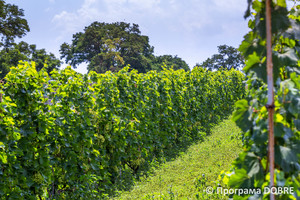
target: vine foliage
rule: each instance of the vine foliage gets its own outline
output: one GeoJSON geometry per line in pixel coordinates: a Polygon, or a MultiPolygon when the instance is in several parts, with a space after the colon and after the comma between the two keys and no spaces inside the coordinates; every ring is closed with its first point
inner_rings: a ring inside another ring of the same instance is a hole
{"type": "Polygon", "coordinates": [[[174,148],[181,143],[203,138],[205,132],[231,112],[235,101],[242,98],[244,93],[243,74],[236,70],[214,72],[206,71],[201,68],[194,68],[191,72],[166,70],[160,72],[152,71],[145,74],[138,74],[136,70],[129,71],[127,67],[116,73],[108,72],[104,74],[97,74],[93,72],[87,75],[82,75],[74,71],[69,67],[60,71],[53,70],[50,75],[43,69],[37,73],[34,64],[20,63],[17,67],[13,67],[6,77],[5,82],[0,84],[0,93],[2,97],[0,111],[0,199],[105,199],[120,181],[126,179],[126,173],[137,173],[140,168],[153,158],[159,156],[167,149],[174,148]]]}
{"type": "MultiPolygon", "coordinates": [[[[300,71],[299,67],[300,45],[300,24],[299,5],[296,4],[289,10],[285,0],[272,1],[271,7],[272,11],[272,21],[271,25],[272,33],[272,51],[275,103],[274,124],[275,146],[275,187],[288,187],[293,188],[294,193],[276,194],[276,199],[300,199],[300,166],[299,162],[300,146],[300,121],[299,117],[300,111],[300,71]]],[[[246,87],[248,88],[247,94],[245,99],[239,100],[236,104],[236,109],[233,115],[233,119],[243,131],[244,150],[235,161],[233,164],[233,169],[225,175],[223,181],[233,188],[261,189],[262,192],[270,183],[270,179],[268,155],[268,115],[266,106],[268,101],[267,96],[266,46],[265,0],[249,0],[245,18],[249,17],[249,28],[252,30],[244,36],[244,39],[239,48],[246,60],[244,70],[247,75],[246,87]]],[[[255,194],[246,194],[241,196],[233,195],[234,199],[269,199],[269,194],[263,192],[255,194]]]]}

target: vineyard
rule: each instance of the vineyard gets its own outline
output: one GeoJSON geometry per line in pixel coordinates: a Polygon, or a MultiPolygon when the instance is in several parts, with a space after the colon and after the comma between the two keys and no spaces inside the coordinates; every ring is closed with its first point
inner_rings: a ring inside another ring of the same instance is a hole
{"type": "Polygon", "coordinates": [[[68,68],[59,71],[55,70],[49,74],[44,70],[37,72],[34,64],[29,64],[25,62],[12,69],[0,86],[1,99],[0,116],[0,193],[1,199],[94,199],[105,198],[113,189],[115,184],[129,173],[137,173],[141,167],[153,158],[158,157],[167,149],[175,148],[177,144],[203,138],[212,126],[231,113],[235,102],[243,97],[245,88],[243,84],[244,76],[241,72],[233,70],[212,72],[196,67],[190,73],[183,70],[164,70],[160,72],[151,71],[142,75],[127,67],[116,73],[108,72],[104,74],[89,73],[89,75],[82,75],[68,68]]]}
{"type": "MultiPolygon", "coordinates": [[[[189,198],[206,199],[285,199],[300,200],[300,0],[248,0],[244,19],[248,19],[248,31],[238,49],[227,45],[218,46],[218,53],[192,68],[179,56],[154,54],[154,46],[150,45],[148,36],[142,34],[139,25],[120,21],[111,23],[95,21],[73,36],[71,43],[60,40],[60,59],[45,49],[37,49],[37,45],[15,40],[26,35],[30,30],[24,10],[6,0],[0,0],[0,200],[93,199],[131,198],[164,199],[189,198]],[[234,192],[223,195],[216,193],[216,187],[223,187],[234,192]],[[79,73],[83,63],[88,74],[79,73]],[[63,62],[70,65],[64,69],[59,69],[63,62]],[[142,188],[153,185],[140,193],[142,188]],[[225,123],[215,126],[226,118],[225,123]],[[173,173],[164,173],[167,168],[173,173]],[[174,183],[182,185],[173,188],[174,183]],[[289,189],[287,193],[277,192],[289,189]],[[164,170],[155,170],[160,166],[164,170]],[[148,179],[153,175],[152,182],[148,179]]],[[[226,30],[230,30],[224,38],[232,43],[236,33],[242,31],[230,14],[238,12],[241,1],[231,2],[229,7],[223,1],[183,2],[176,0],[165,3],[159,1],[148,8],[150,12],[136,10],[140,5],[125,1],[116,6],[114,1],[105,1],[98,5],[96,1],[84,1],[78,10],[64,1],[41,1],[37,10],[35,1],[20,2],[39,17],[34,17],[35,26],[47,30],[47,35],[35,33],[36,39],[44,38],[46,46],[60,38],[74,28],[93,18],[92,14],[107,11],[106,17],[121,16],[120,8],[133,12],[124,12],[119,20],[137,17],[143,22],[142,27],[151,27],[155,24],[151,34],[162,38],[159,46],[169,45],[178,46],[178,51],[192,59],[195,52],[200,60],[203,51],[193,51],[185,46],[192,44],[209,52],[210,47],[203,44],[215,44],[215,36],[226,30]],[[63,30],[49,29],[48,24],[59,22],[63,30]],[[221,23],[224,16],[228,17],[232,27],[221,23]],[[164,35],[168,28],[176,27],[180,32],[174,34],[174,30],[164,35]],[[154,33],[160,23],[165,28],[154,33]],[[155,10],[165,14],[161,19],[155,10]],[[206,15],[204,27],[199,25],[206,15]],[[188,13],[191,20],[186,17],[181,13],[188,13]],[[224,15],[215,17],[216,12],[224,15]],[[51,11],[52,21],[48,21],[51,11]],[[62,11],[57,7],[68,10],[62,11]]]]}

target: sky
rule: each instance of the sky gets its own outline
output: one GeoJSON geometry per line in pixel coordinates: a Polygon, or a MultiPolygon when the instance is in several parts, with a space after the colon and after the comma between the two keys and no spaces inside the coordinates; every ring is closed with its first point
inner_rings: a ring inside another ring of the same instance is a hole
{"type": "MultiPolygon", "coordinates": [[[[6,0],[6,3],[14,4],[23,9],[25,14],[25,18],[28,22],[30,29],[26,36],[17,41],[22,40],[30,44],[36,44],[38,49],[45,49],[60,58],[59,48],[62,43],[72,43],[72,35],[78,32],[83,32],[84,28],[96,21],[109,23],[116,22],[122,22],[138,24],[142,35],[148,36],[150,45],[154,47],[154,53],[156,56],[163,55],[176,55],[186,61],[190,68],[194,67],[196,63],[200,63],[218,52],[216,47],[224,44],[235,47],[238,47],[242,40],[244,35],[248,32],[247,21],[243,17],[245,11],[247,6],[247,0],[6,0]]],[[[77,67],[76,71],[83,73],[87,73],[86,64],[83,64],[77,67]]]]}

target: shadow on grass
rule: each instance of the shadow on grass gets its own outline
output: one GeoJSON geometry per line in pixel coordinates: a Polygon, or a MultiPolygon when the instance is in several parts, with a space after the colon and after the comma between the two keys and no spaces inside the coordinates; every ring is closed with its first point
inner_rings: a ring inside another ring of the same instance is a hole
{"type": "Polygon", "coordinates": [[[127,165],[122,173],[115,181],[113,188],[109,194],[109,197],[112,198],[117,197],[119,193],[118,191],[127,191],[131,190],[134,186],[136,182],[140,181],[154,174],[155,170],[160,167],[163,163],[175,160],[179,156],[182,154],[185,154],[188,149],[192,144],[204,141],[205,137],[209,136],[213,127],[225,119],[232,113],[230,112],[225,116],[221,118],[215,119],[213,123],[212,121],[206,128],[196,127],[197,132],[193,138],[186,138],[183,140],[177,141],[171,145],[167,148],[162,149],[161,151],[157,151],[153,152],[153,156],[149,156],[147,159],[142,161],[139,166],[137,170],[134,170],[127,165]]]}

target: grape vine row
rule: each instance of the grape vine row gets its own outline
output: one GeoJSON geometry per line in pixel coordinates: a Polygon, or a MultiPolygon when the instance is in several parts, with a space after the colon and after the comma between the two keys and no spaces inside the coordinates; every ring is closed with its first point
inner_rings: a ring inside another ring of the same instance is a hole
{"type": "Polygon", "coordinates": [[[108,72],[104,74],[91,73],[87,75],[82,75],[74,71],[69,67],[60,71],[53,71],[50,76],[43,70],[36,72],[34,65],[25,62],[12,69],[5,79],[5,83],[0,84],[0,93],[2,97],[0,111],[0,199],[96,199],[103,198],[129,167],[135,173],[141,165],[152,157],[159,156],[164,149],[173,148],[176,144],[204,137],[200,132],[208,132],[213,124],[218,122],[232,111],[235,101],[242,98],[245,90],[243,84],[244,76],[241,72],[233,70],[210,72],[196,66],[191,72],[167,70],[160,72],[151,71],[145,74],[139,74],[134,70],[130,71],[128,66],[117,73],[108,72]]]}

